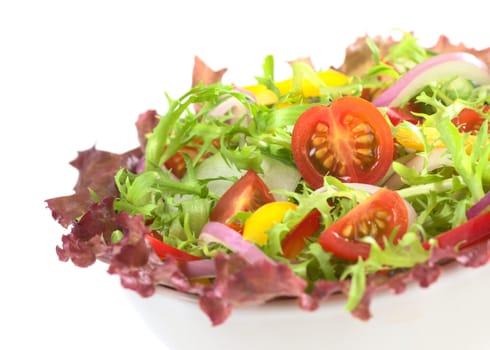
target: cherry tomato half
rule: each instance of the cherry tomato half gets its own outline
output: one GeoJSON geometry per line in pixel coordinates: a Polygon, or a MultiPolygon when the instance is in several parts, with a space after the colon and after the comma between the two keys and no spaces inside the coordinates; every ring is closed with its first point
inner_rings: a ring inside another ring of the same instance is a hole
{"type": "Polygon", "coordinates": [[[239,232],[243,231],[243,226],[238,222],[228,222],[228,220],[240,212],[253,212],[266,203],[273,202],[275,199],[267,186],[259,176],[252,170],[248,170],[245,174],[226,191],[218,201],[212,211],[210,216],[210,220],[220,222],[226,224],[239,232]]]}
{"type": "Polygon", "coordinates": [[[383,178],[389,169],[393,160],[394,150],[394,142],[390,127],[387,121],[377,108],[370,102],[359,97],[345,96],[334,101],[329,105],[318,105],[307,110],[298,118],[292,133],[292,154],[298,169],[306,182],[315,189],[323,186],[323,176],[328,175],[334,176],[346,182],[358,182],[374,184],[383,178]]]}
{"type": "Polygon", "coordinates": [[[365,259],[369,256],[370,250],[370,246],[367,242],[362,242],[361,238],[371,236],[383,247],[383,237],[389,238],[395,229],[397,229],[396,237],[393,239],[395,243],[404,235],[408,227],[408,211],[403,199],[394,191],[386,189],[380,189],[367,199],[356,206],[345,215],[328,227],[320,236],[318,241],[324,250],[331,252],[339,258],[356,261],[359,257],[365,259]]]}

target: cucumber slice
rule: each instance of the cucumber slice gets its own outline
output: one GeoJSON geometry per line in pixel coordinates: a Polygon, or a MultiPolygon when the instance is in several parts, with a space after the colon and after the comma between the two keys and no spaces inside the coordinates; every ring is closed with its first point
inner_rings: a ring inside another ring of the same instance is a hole
{"type": "Polygon", "coordinates": [[[221,196],[233,183],[233,177],[239,178],[246,171],[239,170],[235,167],[231,167],[225,161],[220,153],[217,153],[212,156],[202,161],[196,168],[195,174],[198,179],[215,179],[208,182],[208,187],[209,191],[219,196],[221,196]]]}
{"type": "MultiPolygon", "coordinates": [[[[220,153],[218,153],[202,161],[196,169],[196,177],[199,179],[212,179],[208,184],[209,191],[220,196],[233,184],[234,179],[242,176],[246,170],[240,170],[226,163],[220,153]]],[[[296,168],[289,166],[278,160],[263,155],[263,160],[262,164],[263,174],[259,175],[271,191],[279,190],[294,191],[299,183],[301,176],[296,168]]],[[[274,193],[275,200],[286,200],[288,196],[274,193]]]]}

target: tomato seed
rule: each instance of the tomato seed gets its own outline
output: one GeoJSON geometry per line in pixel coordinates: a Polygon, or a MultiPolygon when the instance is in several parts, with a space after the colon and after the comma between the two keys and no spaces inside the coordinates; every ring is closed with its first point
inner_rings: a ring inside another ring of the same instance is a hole
{"type": "Polygon", "coordinates": [[[358,148],[357,150],[356,148],[356,153],[357,153],[363,156],[372,157],[373,155],[373,150],[370,148],[358,148]]]}
{"type": "Polygon", "coordinates": [[[328,126],[322,123],[318,123],[315,128],[315,130],[319,133],[328,133],[329,129],[328,126]]]}
{"type": "Polygon", "coordinates": [[[329,169],[331,168],[333,164],[335,159],[333,155],[331,154],[330,154],[324,159],[323,163],[322,163],[325,168],[329,169]]]}
{"type": "Polygon", "coordinates": [[[360,123],[351,129],[353,133],[365,134],[372,133],[373,131],[371,127],[366,123],[360,123]]]}
{"type": "Polygon", "coordinates": [[[382,229],[386,227],[386,222],[383,220],[377,218],[376,217],[375,222],[378,228],[382,229]]]}
{"type": "Polygon", "coordinates": [[[346,238],[350,238],[352,235],[354,230],[352,225],[346,225],[342,230],[341,235],[345,237],[346,238]]]}
{"type": "Polygon", "coordinates": [[[357,226],[359,232],[361,236],[365,236],[369,234],[369,228],[367,223],[366,220],[363,220],[359,222],[357,226]]]}
{"type": "Polygon", "coordinates": [[[316,147],[318,147],[328,142],[328,138],[319,136],[312,139],[312,145],[316,147]]]}
{"type": "Polygon", "coordinates": [[[314,154],[317,159],[321,159],[325,157],[328,153],[329,151],[328,147],[323,147],[318,149],[317,149],[314,154]]]}
{"type": "Polygon", "coordinates": [[[354,140],[358,143],[365,145],[369,145],[372,144],[375,138],[373,134],[371,133],[367,133],[369,134],[363,134],[354,138],[354,140]]]}

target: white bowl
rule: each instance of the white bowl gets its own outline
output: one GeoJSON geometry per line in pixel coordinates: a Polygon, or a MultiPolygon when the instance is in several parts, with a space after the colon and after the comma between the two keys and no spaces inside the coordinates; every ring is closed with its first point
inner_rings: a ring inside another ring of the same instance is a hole
{"type": "Polygon", "coordinates": [[[345,301],[343,297],[335,297],[323,303],[318,310],[311,312],[300,309],[294,300],[273,301],[259,306],[235,309],[224,324],[215,327],[200,309],[196,298],[161,286],[152,297],[144,298],[132,291],[128,291],[128,298],[146,323],[170,350],[207,349],[259,350],[266,349],[296,350],[301,349],[411,349],[467,349],[476,350],[490,348],[490,334],[488,330],[488,318],[490,314],[490,301],[488,297],[490,290],[489,265],[480,268],[446,267],[436,283],[427,288],[411,285],[404,293],[397,295],[384,292],[375,295],[371,303],[372,318],[368,321],[359,321],[343,309],[345,301]]]}

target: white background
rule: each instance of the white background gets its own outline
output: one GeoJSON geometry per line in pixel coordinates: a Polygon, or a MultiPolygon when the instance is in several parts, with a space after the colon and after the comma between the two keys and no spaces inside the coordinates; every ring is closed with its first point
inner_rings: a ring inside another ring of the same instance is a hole
{"type": "Polygon", "coordinates": [[[433,44],[439,34],[446,34],[456,42],[463,41],[478,48],[490,45],[488,19],[488,12],[480,8],[481,1],[405,1],[239,1],[103,1],[25,1],[0,1],[0,91],[1,141],[0,202],[3,208],[0,218],[0,349],[44,348],[49,349],[167,349],[146,327],[128,302],[117,278],[106,273],[103,265],[84,269],[58,261],[55,251],[64,230],[53,221],[43,200],[71,193],[77,174],[68,164],[78,152],[94,145],[101,149],[120,153],[137,145],[135,122],[138,115],[150,108],[163,112],[166,105],[164,92],[176,98],[190,86],[194,56],[198,55],[214,69],[228,68],[224,81],[245,85],[255,82],[253,77],[261,74],[262,59],[274,53],[279,72],[287,67],[285,62],[300,57],[311,56],[317,68],[340,65],[347,45],[366,33],[386,35],[396,28],[414,32],[424,43],[433,44]]]}

